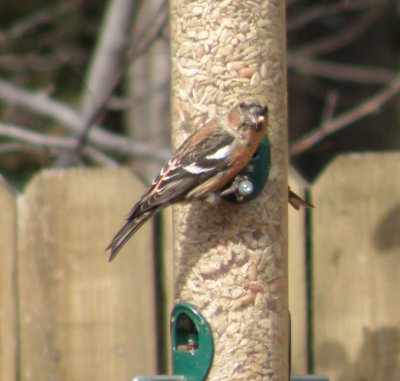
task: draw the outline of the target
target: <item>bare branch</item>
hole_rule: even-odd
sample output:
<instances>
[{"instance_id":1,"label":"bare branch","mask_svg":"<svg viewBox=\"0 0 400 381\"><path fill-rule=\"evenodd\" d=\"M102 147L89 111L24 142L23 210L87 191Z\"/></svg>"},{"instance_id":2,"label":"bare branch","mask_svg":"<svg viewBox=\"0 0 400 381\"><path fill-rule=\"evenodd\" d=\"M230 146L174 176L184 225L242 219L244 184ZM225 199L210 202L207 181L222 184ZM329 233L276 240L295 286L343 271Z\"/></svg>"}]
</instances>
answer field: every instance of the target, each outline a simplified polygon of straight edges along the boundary
<instances>
[{"instance_id":1,"label":"bare branch","mask_svg":"<svg viewBox=\"0 0 400 381\"><path fill-rule=\"evenodd\" d=\"M312 41L294 50L293 54L299 54L305 56L312 56L326 54L343 47L351 43L364 33L369 26L380 17L384 9L382 8L373 9L364 13L357 18L346 28L339 29L339 31L333 35L325 37L316 41Z\"/></svg>"},{"instance_id":2,"label":"bare branch","mask_svg":"<svg viewBox=\"0 0 400 381\"><path fill-rule=\"evenodd\" d=\"M27 71L33 70L43 72L47 72L51 70L57 69L67 64L70 65L82 64L87 58L85 53L73 48L65 47L56 49L53 54L49 55L31 54L33 53L21 54L4 54L0 56L0 67L5 70L13 72L22 72L26 74Z\"/></svg>"},{"instance_id":3,"label":"bare branch","mask_svg":"<svg viewBox=\"0 0 400 381\"><path fill-rule=\"evenodd\" d=\"M290 32L294 30L302 27L318 19L345 11L352 11L361 9L365 9L371 7L387 2L387 0L354 0L350 1L346 0L342 0L333 4L329 2L319 5L313 7L296 17L294 17L287 22L287 31Z\"/></svg>"},{"instance_id":4,"label":"bare branch","mask_svg":"<svg viewBox=\"0 0 400 381\"><path fill-rule=\"evenodd\" d=\"M129 53L129 59L134 60L138 57L145 53L148 49L160 35L167 24L168 18L168 11L167 2L163 1L155 16L154 20L152 22L151 27L142 34L133 42L132 47Z\"/></svg>"},{"instance_id":5,"label":"bare branch","mask_svg":"<svg viewBox=\"0 0 400 381\"><path fill-rule=\"evenodd\" d=\"M0 45L6 42L20 37L29 33L33 29L43 24L51 22L55 19L71 11L76 7L76 3L72 2L63 2L55 7L44 10L41 10L33 14L29 17L22 20L12 25L10 29L6 31L0 31Z\"/></svg>"},{"instance_id":6,"label":"bare branch","mask_svg":"<svg viewBox=\"0 0 400 381\"><path fill-rule=\"evenodd\" d=\"M10 104L24 108L52 119L71 132L78 132L85 123L85 119L78 113L69 107L51 98L45 93L41 92L33 93L15 86L5 81L0 79L0 99ZM108 150L118 154L139 157L163 162L169 158L170 152L168 149L161 149L150 144L139 142L134 142L127 138L104 130L101 126L96 125L91 131L87 141L103 150Z\"/></svg>"},{"instance_id":7,"label":"bare branch","mask_svg":"<svg viewBox=\"0 0 400 381\"><path fill-rule=\"evenodd\" d=\"M30 145L34 145L43 149L48 149L58 153L68 151L84 155L93 161L107 165L117 165L113 159L94 147L86 144L94 144L103 150L110 151L114 153L132 156L139 156L156 161L165 160L169 157L169 150L159 148L149 144L133 142L127 138L106 131L94 123L101 112L106 108L114 89L121 79L128 62L125 51L128 44L127 40L132 19L133 9L143 0L110 0L108 9L105 13L104 23L87 81L84 86L84 92L82 98L82 114L78 113L64 104L54 100L45 92L34 93L17 87L0 79L0 98L13 105L25 108L31 111L48 117L56 121L77 137L59 138L44 135L15 126L9 125L1 125L0 136L19 141L19 148L25 149ZM157 13L154 21L134 44L135 49L134 56L144 53L160 34L166 24L167 16L167 3L164 1ZM16 38L28 31L35 26L51 21L57 12L42 11L16 25L7 32L0 35L0 40L5 42L11 38ZM38 63L37 67L41 67L41 62L36 55L32 55L33 63ZM13 146L3 147L5 149L17 149L15 143ZM50 60L43 63L48 67ZM58 13L66 10L59 8Z\"/></svg>"},{"instance_id":8,"label":"bare branch","mask_svg":"<svg viewBox=\"0 0 400 381\"><path fill-rule=\"evenodd\" d=\"M105 13L105 17L96 49L92 59L91 67L88 75L88 79L85 84L81 102L82 108L82 113L86 120L78 133L77 142L77 151L80 151L87 139L88 135L94 124L96 119L105 108L115 88L121 79L123 71L122 63L124 59L127 44L128 32L131 22L132 16L132 12L135 7L136 3L130 0L111 0L108 8Z\"/></svg>"},{"instance_id":9,"label":"bare branch","mask_svg":"<svg viewBox=\"0 0 400 381\"><path fill-rule=\"evenodd\" d=\"M91 64L88 75L83 87L83 93L81 102L82 106L82 114L90 119L97 111L109 98L111 93L114 89L116 76L121 79L120 73L122 69L121 64L123 62L124 52L128 44L128 33L132 17L132 12L135 6L135 1L129 0L111 0L105 12L105 17L97 45L92 57ZM108 95L105 98L104 94Z\"/></svg>"},{"instance_id":10,"label":"bare branch","mask_svg":"<svg viewBox=\"0 0 400 381\"><path fill-rule=\"evenodd\" d=\"M335 63L327 61L315 59L295 54L288 54L287 60L289 68L297 71L303 74L323 77L335 80L354 82L369 84L386 84L395 77L396 72L389 69L377 67L372 67Z\"/></svg>"},{"instance_id":11,"label":"bare branch","mask_svg":"<svg viewBox=\"0 0 400 381\"><path fill-rule=\"evenodd\" d=\"M323 110L322 111L321 124L325 123L325 121L330 120L331 120L334 114L338 99L338 92L336 90L328 92Z\"/></svg>"},{"instance_id":12,"label":"bare branch","mask_svg":"<svg viewBox=\"0 0 400 381\"><path fill-rule=\"evenodd\" d=\"M4 138L13 139L22 142L30 144L36 146L52 148L65 149L74 149L74 138L60 137L55 137L46 135L31 131L30 130L13 125L12 124L0 123L0 136Z\"/></svg>"},{"instance_id":13,"label":"bare branch","mask_svg":"<svg viewBox=\"0 0 400 381\"><path fill-rule=\"evenodd\" d=\"M10 143L0 143L0 155L18 153L18 154L22 152L34 155L42 156L57 155L61 150L53 148L42 147L34 146L30 144L15 142Z\"/></svg>"},{"instance_id":14,"label":"bare branch","mask_svg":"<svg viewBox=\"0 0 400 381\"><path fill-rule=\"evenodd\" d=\"M373 96L363 102L334 118L324 121L320 127L313 130L312 131L296 141L291 145L290 152L291 156L297 155L313 147L323 139L328 136L371 114L375 114L381 109L383 105L395 96L400 90L400 74L393 79L389 86L388 86Z\"/></svg>"},{"instance_id":15,"label":"bare branch","mask_svg":"<svg viewBox=\"0 0 400 381\"><path fill-rule=\"evenodd\" d=\"M113 159L113 158L108 155L104 154L103 152L91 146L87 145L85 145L82 150L82 154L87 157L93 162L99 165L111 167L115 167L119 166L119 163Z\"/></svg>"},{"instance_id":16,"label":"bare branch","mask_svg":"<svg viewBox=\"0 0 400 381\"><path fill-rule=\"evenodd\" d=\"M74 138L64 137L55 137L42 134L28 130L28 129L10 124L0 123L0 137L10 139L17 141L12 143L5 143L0 145L0 154L18 151L31 151L38 148L43 149L39 152L43 154L59 154L63 151L72 151L76 149L76 141ZM117 162L107 155L95 148L90 146L85 146L82 153L97 164L109 166L118 166Z\"/></svg>"}]
</instances>

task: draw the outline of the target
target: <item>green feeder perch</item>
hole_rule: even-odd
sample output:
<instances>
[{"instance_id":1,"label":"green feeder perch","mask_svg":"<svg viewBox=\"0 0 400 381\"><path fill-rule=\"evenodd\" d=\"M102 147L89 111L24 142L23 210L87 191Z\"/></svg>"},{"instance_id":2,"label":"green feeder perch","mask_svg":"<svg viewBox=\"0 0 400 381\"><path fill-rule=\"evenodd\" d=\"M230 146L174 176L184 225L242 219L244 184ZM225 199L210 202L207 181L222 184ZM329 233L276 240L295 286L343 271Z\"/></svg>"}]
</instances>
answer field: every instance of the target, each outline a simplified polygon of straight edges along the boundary
<instances>
[{"instance_id":1,"label":"green feeder perch","mask_svg":"<svg viewBox=\"0 0 400 381\"><path fill-rule=\"evenodd\" d=\"M264 187L268 179L271 161L270 146L269 139L265 136L262 140L253 157L247 165L224 189L221 194L227 201L237 203L247 202L252 200L260 194Z\"/></svg>"},{"instance_id":2,"label":"green feeder perch","mask_svg":"<svg viewBox=\"0 0 400 381\"><path fill-rule=\"evenodd\" d=\"M172 313L171 322L172 356L173 373L176 375L184 375L187 381L201 381L205 379L212 362L213 352L213 341L211 331L208 323L204 318L196 307L188 303L177 303L174 307Z\"/></svg>"}]
</instances>

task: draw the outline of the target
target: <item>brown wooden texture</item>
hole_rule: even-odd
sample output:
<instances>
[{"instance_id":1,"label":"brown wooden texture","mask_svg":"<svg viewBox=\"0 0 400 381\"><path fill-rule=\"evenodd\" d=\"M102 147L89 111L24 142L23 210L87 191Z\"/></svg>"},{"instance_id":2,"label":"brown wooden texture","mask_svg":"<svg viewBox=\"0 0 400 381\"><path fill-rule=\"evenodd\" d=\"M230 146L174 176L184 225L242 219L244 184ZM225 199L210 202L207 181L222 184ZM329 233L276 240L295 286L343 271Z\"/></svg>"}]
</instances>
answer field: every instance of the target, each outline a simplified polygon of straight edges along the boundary
<instances>
[{"instance_id":1,"label":"brown wooden texture","mask_svg":"<svg viewBox=\"0 0 400 381\"><path fill-rule=\"evenodd\" d=\"M17 221L14 195L4 183L0 184L0 380L15 380L19 369L21 380L48 380L127 379L140 373L156 374L153 268L150 224L144 226L115 260L109 265L104 248L144 188L127 170L81 169L63 171L47 171L34 178L24 195L18 196L18 240L15 233ZM398 351L400 344L399 275L400 187L398 176L399 153L341 156L329 165L313 187L313 271L314 338L315 372L327 374L332 381L381 380L397 381L400 377ZM306 373L306 318L303 213L289 211L290 308L292 313L292 340L293 372ZM171 235L165 241L165 266L171 266ZM171 292L172 277L170 268L166 275L167 295ZM301 194L301 190L292 178L290 185ZM16 353L18 336L20 340L20 354ZM17 296L20 316L16 311ZM17 243L19 251L17 264Z\"/></svg>"},{"instance_id":2,"label":"brown wooden texture","mask_svg":"<svg viewBox=\"0 0 400 381\"><path fill-rule=\"evenodd\" d=\"M16 222L17 224L15 196L0 176L0 203L1 207L0 216L0 380L12 381L16 380L17 342L17 325L16 302L17 295L16 288L16 273L15 269L16 263Z\"/></svg>"},{"instance_id":3,"label":"brown wooden texture","mask_svg":"<svg viewBox=\"0 0 400 381\"><path fill-rule=\"evenodd\" d=\"M154 374L156 362L152 249L150 224L142 228L112 263L108 263L105 248L135 201L142 194L143 186L125 169L73 169L45 171L35 177L19 200L19 255L18 262L20 329L20 366L21 380L128 380L139 374Z\"/></svg>"},{"instance_id":4,"label":"brown wooden texture","mask_svg":"<svg viewBox=\"0 0 400 381\"><path fill-rule=\"evenodd\" d=\"M172 206L163 210L162 214L163 232L162 252L163 256L163 268L159 269L159 273L162 273L163 285L164 285L163 296L165 320L164 323L164 330L166 337L163 338L167 346L165 356L167 364L166 372L170 374L172 372L171 355L170 319L171 312L174 306L174 270L173 266L174 262L173 247L173 235L172 212Z\"/></svg>"},{"instance_id":5,"label":"brown wooden texture","mask_svg":"<svg viewBox=\"0 0 400 381\"><path fill-rule=\"evenodd\" d=\"M365 153L341 156L328 166L313 188L314 199L316 206L313 218L314 327L315 357L316 372L328 374L331 381L396 381L400 379L400 297L400 284L399 280L400 264L400 153L372 154Z\"/></svg>"},{"instance_id":6,"label":"brown wooden texture","mask_svg":"<svg viewBox=\"0 0 400 381\"><path fill-rule=\"evenodd\" d=\"M291 348L292 374L307 374L307 314L306 291L306 270L305 247L305 213L304 208L298 211L289 206L288 246L289 276L289 308L291 315ZM304 189L298 176L289 176L289 182L291 189L303 197Z\"/></svg>"}]
</instances>

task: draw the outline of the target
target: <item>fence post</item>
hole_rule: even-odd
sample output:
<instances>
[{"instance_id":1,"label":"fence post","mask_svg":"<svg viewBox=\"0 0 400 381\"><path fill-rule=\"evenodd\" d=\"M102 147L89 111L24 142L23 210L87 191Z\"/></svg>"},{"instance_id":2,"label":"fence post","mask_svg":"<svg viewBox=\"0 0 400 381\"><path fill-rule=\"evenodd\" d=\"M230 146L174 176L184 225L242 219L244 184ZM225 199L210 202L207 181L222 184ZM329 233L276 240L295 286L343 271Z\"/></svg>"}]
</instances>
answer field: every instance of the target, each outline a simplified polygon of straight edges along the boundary
<instances>
[{"instance_id":1,"label":"fence post","mask_svg":"<svg viewBox=\"0 0 400 381\"><path fill-rule=\"evenodd\" d=\"M399 353L400 341L399 328L400 324L399 303L400 284L398 279L400 264L399 250L400 246L400 179L398 175L400 156L398 152L340 154L328 165L312 187L313 201L316 207L313 213L312 233L313 269L313 347L315 369L317 373L328 374L331 381L372 380L383 380L392 381L400 379Z\"/></svg>"},{"instance_id":2,"label":"fence post","mask_svg":"<svg viewBox=\"0 0 400 381\"><path fill-rule=\"evenodd\" d=\"M213 380L253 380L257 379L284 380L288 378L288 355L287 243L287 163L285 48L285 2L269 0L255 2L170 0L172 65L172 118L175 146L179 145L187 134L207 119L226 112L240 98L247 96L262 96L266 101L270 110L269 137L272 149L272 165L269 180L262 194L255 200L239 206L222 202L216 207L196 202L174 208L175 299L195 304L210 323L215 345L215 353L208 379Z\"/></svg>"},{"instance_id":3,"label":"fence post","mask_svg":"<svg viewBox=\"0 0 400 381\"><path fill-rule=\"evenodd\" d=\"M307 374L308 370L307 366L308 364L307 338L308 332L307 327L308 323L307 310L307 296L306 241L305 210L296 210L290 207L288 215L289 219L288 224L288 256L289 270L288 274L289 282L289 307L291 318L291 370L293 374ZM299 175L295 174L293 169L289 172L293 172L289 177L289 183L292 190L298 194L304 196L304 183L302 183Z\"/></svg>"},{"instance_id":4,"label":"fence post","mask_svg":"<svg viewBox=\"0 0 400 381\"><path fill-rule=\"evenodd\" d=\"M104 249L126 211L144 190L143 184L126 169L86 168L77 168L66 170L46 170L34 177L18 200L18 261L19 367L21 380L127 380L135 374L156 372L156 340L152 249L151 224L146 225L126 246L125 254L110 264Z\"/></svg>"},{"instance_id":5,"label":"fence post","mask_svg":"<svg viewBox=\"0 0 400 381\"><path fill-rule=\"evenodd\" d=\"M16 227L17 221L15 196L0 175L0 203L1 207L0 220L0 380L8 380L12 381L16 380L17 374L17 341L18 335L17 331L18 321L17 315L16 284Z\"/></svg>"}]
</instances>

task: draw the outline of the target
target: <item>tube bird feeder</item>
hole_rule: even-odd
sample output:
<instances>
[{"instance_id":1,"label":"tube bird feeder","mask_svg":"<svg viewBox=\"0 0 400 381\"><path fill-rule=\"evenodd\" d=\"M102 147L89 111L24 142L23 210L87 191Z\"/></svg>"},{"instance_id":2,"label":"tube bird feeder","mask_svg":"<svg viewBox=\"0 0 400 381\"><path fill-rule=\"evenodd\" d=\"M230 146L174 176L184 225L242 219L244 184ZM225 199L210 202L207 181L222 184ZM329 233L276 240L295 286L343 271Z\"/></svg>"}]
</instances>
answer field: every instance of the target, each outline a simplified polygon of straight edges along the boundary
<instances>
[{"instance_id":1,"label":"tube bird feeder","mask_svg":"<svg viewBox=\"0 0 400 381\"><path fill-rule=\"evenodd\" d=\"M171 102L174 146L178 147L189 134L208 120L226 113L241 99L249 97L262 99L269 107L269 123L267 135L271 152L271 163L267 182L260 194L249 202L235 203L223 200L215 205L198 201L174 207L175 298L177 303L187 303L196 308L209 323L214 345L212 364L206 377L210 380L288 380L288 306L287 283L287 159L285 35L285 2L276 0L216 0L170 0L171 49L172 61L172 86ZM196 352L197 343L182 348Z\"/></svg>"}]
</instances>

